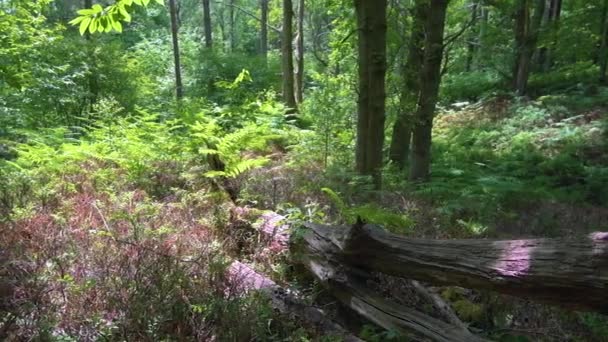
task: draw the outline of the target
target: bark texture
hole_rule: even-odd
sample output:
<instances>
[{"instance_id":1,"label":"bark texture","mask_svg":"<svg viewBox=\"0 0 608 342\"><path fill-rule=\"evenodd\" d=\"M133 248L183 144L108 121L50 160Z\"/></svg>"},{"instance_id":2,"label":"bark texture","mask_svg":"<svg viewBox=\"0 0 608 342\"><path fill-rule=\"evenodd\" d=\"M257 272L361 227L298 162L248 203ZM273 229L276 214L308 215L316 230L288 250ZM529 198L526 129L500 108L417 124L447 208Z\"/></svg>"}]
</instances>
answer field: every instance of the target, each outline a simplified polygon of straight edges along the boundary
<instances>
[{"instance_id":1,"label":"bark texture","mask_svg":"<svg viewBox=\"0 0 608 342\"><path fill-rule=\"evenodd\" d=\"M475 0L470 3L469 4L471 12L471 28L470 33L467 39L467 55L465 65L465 71L469 72L473 69L476 58L476 52L478 43L476 40L478 36L476 33L477 22L479 17L479 13L478 15L480 4Z\"/></svg>"},{"instance_id":2,"label":"bark texture","mask_svg":"<svg viewBox=\"0 0 608 342\"><path fill-rule=\"evenodd\" d=\"M292 45L293 35L292 31L293 13L293 5L291 0L283 0L283 31L281 45L282 49L282 90L283 100L288 108L291 112L296 111L295 88L293 57L293 49Z\"/></svg>"},{"instance_id":3,"label":"bark texture","mask_svg":"<svg viewBox=\"0 0 608 342\"><path fill-rule=\"evenodd\" d=\"M258 291L267 294L270 299L273 308L285 315L294 315L308 324L316 328L325 335L334 335L342 337L347 342L362 342L362 340L353 335L341 326L329 319L323 310L303 303L295 294L294 290L287 290L279 286L273 281L262 274L258 273L249 266L238 261L234 261L227 269L227 287L226 291L228 296L241 295L253 291Z\"/></svg>"},{"instance_id":4,"label":"bark texture","mask_svg":"<svg viewBox=\"0 0 608 342\"><path fill-rule=\"evenodd\" d=\"M89 66L90 70L88 77L89 103L89 110L92 111L94 105L97 101L98 96L99 92L99 84L97 68L97 64L96 57L94 52L95 48L90 32L87 30L85 34L85 38L87 42L88 55L90 56L90 62ZM93 4L93 0L84 0L84 8L88 9L92 8Z\"/></svg>"},{"instance_id":5,"label":"bark texture","mask_svg":"<svg viewBox=\"0 0 608 342\"><path fill-rule=\"evenodd\" d=\"M427 22L425 26L424 63L420 80L420 95L418 101L418 107L414 119L414 124L412 144L412 152L409 178L414 181L425 180L430 177L431 147L432 140L431 138L433 119L437 101L439 88L441 77L441 67L443 55L443 49L444 45L443 40L447 7L449 0L430 0L430 10Z\"/></svg>"},{"instance_id":6,"label":"bark texture","mask_svg":"<svg viewBox=\"0 0 608 342\"><path fill-rule=\"evenodd\" d=\"M305 0L299 0L298 3L298 20L297 18L298 32L296 38L296 52L295 56L296 60L295 81L295 99L298 104L302 103L303 97L304 75L304 22Z\"/></svg>"},{"instance_id":7,"label":"bark texture","mask_svg":"<svg viewBox=\"0 0 608 342\"><path fill-rule=\"evenodd\" d=\"M169 5L171 21L171 27L173 47L174 65L175 74L176 92L176 97L179 101L183 96L183 89L181 75L181 71L180 54L178 36L178 20L177 15L176 0L169 0Z\"/></svg>"},{"instance_id":8,"label":"bark texture","mask_svg":"<svg viewBox=\"0 0 608 342\"><path fill-rule=\"evenodd\" d=\"M486 289L574 309L608 313L608 233L593 233L579 239L481 240L432 240L408 238L388 233L372 225L355 225L351 227L333 227L311 224L307 224L308 230L305 240L305 248L313 259L323 260L332 265L340 265L341 269L351 269L355 272L378 272L438 284L453 285L476 289Z\"/></svg>"},{"instance_id":9,"label":"bark texture","mask_svg":"<svg viewBox=\"0 0 608 342\"><path fill-rule=\"evenodd\" d=\"M543 47L539 52L539 57L541 69L543 71L549 71L553 65L553 52L557 44L559 36L559 21L561 16L562 0L549 0L549 6L546 10L547 16L547 20L546 25L549 30L551 34L551 44L547 47Z\"/></svg>"},{"instance_id":10,"label":"bark texture","mask_svg":"<svg viewBox=\"0 0 608 342\"><path fill-rule=\"evenodd\" d=\"M532 59L537 44L539 33L546 4L546 0L518 0L516 15L516 24L515 28L516 54L513 79L513 88L519 96L524 96L527 92L527 87L530 71ZM534 1L534 13L531 18L531 2Z\"/></svg>"},{"instance_id":11,"label":"bark texture","mask_svg":"<svg viewBox=\"0 0 608 342\"><path fill-rule=\"evenodd\" d=\"M404 167L409 157L412 132L413 118L413 113L415 112L420 90L420 71L422 67L424 58L424 51L423 47L425 30L424 27L428 14L428 7L424 0L417 0L412 13L413 18L411 35L408 43L407 58L402 68L402 74L403 80L401 94L399 114L394 125L391 141L389 155L390 160L400 168Z\"/></svg>"},{"instance_id":12,"label":"bark texture","mask_svg":"<svg viewBox=\"0 0 608 342\"><path fill-rule=\"evenodd\" d=\"M213 44L212 31L212 27L210 11L210 0L202 0L203 8L203 25L205 40L205 44L206 48L212 48Z\"/></svg>"},{"instance_id":13,"label":"bark texture","mask_svg":"<svg viewBox=\"0 0 608 342\"><path fill-rule=\"evenodd\" d=\"M608 65L608 0L604 0L603 9L602 21L603 21L601 41L598 60L600 67L600 82L606 84L604 83L608 83L608 77L607 73Z\"/></svg>"},{"instance_id":14,"label":"bark texture","mask_svg":"<svg viewBox=\"0 0 608 342\"><path fill-rule=\"evenodd\" d=\"M260 52L263 57L267 59L268 49L268 0L260 0L261 12L261 16L260 23L261 21L260 36Z\"/></svg>"},{"instance_id":15,"label":"bark texture","mask_svg":"<svg viewBox=\"0 0 608 342\"><path fill-rule=\"evenodd\" d=\"M235 0L229 0L229 14L230 36L230 51L234 53L236 46L236 38L235 17Z\"/></svg>"},{"instance_id":16,"label":"bark texture","mask_svg":"<svg viewBox=\"0 0 608 342\"><path fill-rule=\"evenodd\" d=\"M357 19L358 35L358 76L359 80L358 95L358 110L356 152L356 169L359 174L372 176L377 190L381 187L382 154L384 138L385 106L386 42L387 22L386 22L387 0L372 1L354 0Z\"/></svg>"},{"instance_id":17,"label":"bark texture","mask_svg":"<svg viewBox=\"0 0 608 342\"><path fill-rule=\"evenodd\" d=\"M482 341L483 339L472 334L466 329L456 325L452 325L409 308L401 306L381 297L366 286L366 279L372 276L364 270L352 268L349 264L345 264L341 258L341 247L344 231L331 227L311 225L312 230L305 234L302 249L297 252L304 264L316 278L329 289L332 294L345 305L369 320L388 330L394 330L407 336L413 333L435 341Z\"/></svg>"}]
</instances>

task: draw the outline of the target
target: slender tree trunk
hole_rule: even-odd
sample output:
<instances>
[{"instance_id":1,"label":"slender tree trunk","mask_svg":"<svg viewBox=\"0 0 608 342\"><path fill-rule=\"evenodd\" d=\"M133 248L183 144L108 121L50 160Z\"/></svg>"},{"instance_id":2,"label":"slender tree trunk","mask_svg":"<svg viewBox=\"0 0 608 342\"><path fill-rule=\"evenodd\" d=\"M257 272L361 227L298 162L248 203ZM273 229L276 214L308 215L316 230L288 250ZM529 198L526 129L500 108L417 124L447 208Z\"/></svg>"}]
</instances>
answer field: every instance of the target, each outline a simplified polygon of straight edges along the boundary
<instances>
[{"instance_id":1,"label":"slender tree trunk","mask_svg":"<svg viewBox=\"0 0 608 342\"><path fill-rule=\"evenodd\" d=\"M183 89L181 75L181 71L180 54L178 36L178 23L176 5L176 0L169 0L169 5L171 21L171 27L173 47L174 63L175 71L176 93L176 98L179 102L183 96Z\"/></svg>"},{"instance_id":2,"label":"slender tree trunk","mask_svg":"<svg viewBox=\"0 0 608 342\"><path fill-rule=\"evenodd\" d=\"M88 30L87 30L85 34L85 38L87 41L87 49L89 50L90 62L90 73L88 77L89 105L89 109L92 111L94 105L97 101L99 90L99 84L97 74L97 65L95 56L94 51L94 44L92 40L92 37ZM89 9L93 6L93 0L84 0L84 8Z\"/></svg>"},{"instance_id":3,"label":"slender tree trunk","mask_svg":"<svg viewBox=\"0 0 608 342\"><path fill-rule=\"evenodd\" d=\"M475 59L476 47L477 44L476 39L477 37L475 28L477 24L478 13L478 9L479 5L477 1L473 0L473 2L469 5L471 8L471 17L472 27L469 36L467 40L467 54L465 67L465 71L468 72L472 70Z\"/></svg>"},{"instance_id":4,"label":"slender tree trunk","mask_svg":"<svg viewBox=\"0 0 608 342\"><path fill-rule=\"evenodd\" d=\"M408 43L407 58L402 68L402 84L399 114L394 125L389 154L389 159L400 168L404 167L409 156L412 132L413 114L415 112L420 90L420 71L422 67L424 58L424 52L423 48L425 31L424 26L426 22L428 14L428 4L423 0L417 0L412 14L413 18L411 35Z\"/></svg>"},{"instance_id":5,"label":"slender tree trunk","mask_svg":"<svg viewBox=\"0 0 608 342\"><path fill-rule=\"evenodd\" d=\"M236 40L235 19L235 8L234 6L235 0L230 0L229 13L230 36L230 51L234 51L236 46Z\"/></svg>"},{"instance_id":6,"label":"slender tree trunk","mask_svg":"<svg viewBox=\"0 0 608 342\"><path fill-rule=\"evenodd\" d=\"M436 106L441 76L441 68L443 53L443 39L447 7L449 0L430 0L431 6L427 23L425 26L426 30L424 50L424 65L422 69L419 100L414 122L412 156L409 178L416 181L429 179L430 174L431 150L432 136L431 138L433 119Z\"/></svg>"},{"instance_id":7,"label":"slender tree trunk","mask_svg":"<svg viewBox=\"0 0 608 342\"><path fill-rule=\"evenodd\" d=\"M210 11L210 0L202 0L203 6L203 20L204 28L205 44L206 48L211 49L213 45L212 31L212 27Z\"/></svg>"},{"instance_id":8,"label":"slender tree trunk","mask_svg":"<svg viewBox=\"0 0 608 342\"><path fill-rule=\"evenodd\" d=\"M262 56L266 59L267 58L268 50L268 0L260 0L261 8L261 21L260 44L260 52Z\"/></svg>"},{"instance_id":9,"label":"slender tree trunk","mask_svg":"<svg viewBox=\"0 0 608 342\"><path fill-rule=\"evenodd\" d=\"M366 0L354 0L357 18L358 36L358 70L359 84L356 152L356 169L360 174L373 176L376 189L381 188L381 180L382 156L384 137L385 107L385 78L387 63L386 59L387 9L387 0L370 1Z\"/></svg>"},{"instance_id":10,"label":"slender tree trunk","mask_svg":"<svg viewBox=\"0 0 608 342\"><path fill-rule=\"evenodd\" d=\"M283 32L281 44L282 46L282 68L283 88L282 86L283 99L289 109L290 113L297 110L295 98L294 83L293 49L292 44L293 39L292 30L293 9L292 0L283 0Z\"/></svg>"},{"instance_id":11,"label":"slender tree trunk","mask_svg":"<svg viewBox=\"0 0 608 342\"><path fill-rule=\"evenodd\" d=\"M550 0L548 11L548 18L547 25L549 26L551 33L551 42L549 47L541 49L540 53L541 55L540 62L542 71L546 72L550 70L553 64L553 52L557 44L559 37L559 22L561 15L562 0Z\"/></svg>"},{"instance_id":12,"label":"slender tree trunk","mask_svg":"<svg viewBox=\"0 0 608 342\"><path fill-rule=\"evenodd\" d=\"M295 84L295 98L297 103L299 104L303 101L304 69L304 14L305 6L304 8L305 0L299 0L298 5L298 33L296 37L296 53L295 55L296 59Z\"/></svg>"},{"instance_id":13,"label":"slender tree trunk","mask_svg":"<svg viewBox=\"0 0 608 342\"><path fill-rule=\"evenodd\" d=\"M530 0L519 0L516 22L516 41L518 45L517 57L514 78L514 89L519 96L526 96L528 79L529 77L532 58L535 50L543 14L546 2L546 0L535 0L536 4L533 18L530 18Z\"/></svg>"},{"instance_id":14,"label":"slender tree trunk","mask_svg":"<svg viewBox=\"0 0 608 342\"><path fill-rule=\"evenodd\" d=\"M482 5L480 5L480 12L481 22L479 26L478 46L477 53L477 60L478 68L485 68L484 62L487 55L488 55L486 50L490 47L487 46L487 31L489 19L489 7Z\"/></svg>"},{"instance_id":15,"label":"slender tree trunk","mask_svg":"<svg viewBox=\"0 0 608 342\"><path fill-rule=\"evenodd\" d=\"M608 83L607 68L608 70L608 0L604 0L603 11L603 28L602 37L601 41L599 54L600 74L600 83Z\"/></svg>"}]
</instances>

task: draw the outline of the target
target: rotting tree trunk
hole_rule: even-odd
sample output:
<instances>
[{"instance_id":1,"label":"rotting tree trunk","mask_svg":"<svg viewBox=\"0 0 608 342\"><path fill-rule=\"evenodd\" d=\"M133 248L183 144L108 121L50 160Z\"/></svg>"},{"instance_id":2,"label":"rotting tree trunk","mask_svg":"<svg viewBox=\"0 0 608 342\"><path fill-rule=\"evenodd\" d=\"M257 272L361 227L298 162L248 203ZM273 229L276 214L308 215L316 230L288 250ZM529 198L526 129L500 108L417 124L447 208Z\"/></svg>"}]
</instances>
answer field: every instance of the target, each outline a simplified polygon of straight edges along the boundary
<instances>
[{"instance_id":1,"label":"rotting tree trunk","mask_svg":"<svg viewBox=\"0 0 608 342\"><path fill-rule=\"evenodd\" d=\"M322 284L326 285L330 292L344 305L352 309L362 316L387 330L395 331L408 337L413 333L435 341L450 342L469 342L484 341L483 339L470 333L470 332L414 310L397 304L380 296L365 286L365 278L357 277L345 272L344 268L327 260L321 259L313 254L309 257L304 257L304 264ZM315 252L311 248L310 252Z\"/></svg>"},{"instance_id":2,"label":"rotting tree trunk","mask_svg":"<svg viewBox=\"0 0 608 342\"><path fill-rule=\"evenodd\" d=\"M351 227L332 227L313 224L306 224L307 230L304 241L304 249L311 260L320 260L329 265L340 265L340 269L352 268L354 272L378 272L437 284L458 286L475 289L486 289L574 309L608 313L608 233L593 233L583 238L573 239L485 240L437 240L413 239L391 234L371 225L358 224Z\"/></svg>"},{"instance_id":3,"label":"rotting tree trunk","mask_svg":"<svg viewBox=\"0 0 608 342\"><path fill-rule=\"evenodd\" d=\"M533 0L519 0L516 16L516 58L513 77L514 81L513 85L514 89L518 96L524 96L527 92L527 87L532 58L536 47L543 15L546 3L546 0L535 0L535 7L533 16L530 19L530 2Z\"/></svg>"},{"instance_id":4,"label":"rotting tree trunk","mask_svg":"<svg viewBox=\"0 0 608 342\"><path fill-rule=\"evenodd\" d=\"M268 0L260 0L261 12L261 18L260 23L261 21L260 34L260 53L265 60L267 58L268 50Z\"/></svg>"},{"instance_id":5,"label":"rotting tree trunk","mask_svg":"<svg viewBox=\"0 0 608 342\"><path fill-rule=\"evenodd\" d=\"M357 132L356 145L356 169L359 174L372 176L376 189L381 189L381 182L382 154L384 138L385 106L385 77L387 64L386 59L386 44L387 24L386 20L387 0L370 1L364 0L354 0L357 18L358 36L358 76L359 80Z\"/></svg>"},{"instance_id":6,"label":"rotting tree trunk","mask_svg":"<svg viewBox=\"0 0 608 342\"><path fill-rule=\"evenodd\" d=\"M298 32L296 38L296 51L295 56L296 60L295 81L295 99L297 104L301 103L303 99L304 71L304 22L305 0L299 0L298 3L298 20L297 18Z\"/></svg>"},{"instance_id":7,"label":"rotting tree trunk","mask_svg":"<svg viewBox=\"0 0 608 342\"><path fill-rule=\"evenodd\" d=\"M604 84L608 83L608 77L607 73L608 65L608 0L604 0L602 20L603 20L603 27L598 61L600 66L600 82Z\"/></svg>"},{"instance_id":8,"label":"rotting tree trunk","mask_svg":"<svg viewBox=\"0 0 608 342\"><path fill-rule=\"evenodd\" d=\"M283 99L288 109L288 114L292 114L297 111L294 87L295 79L294 81L293 50L292 42L293 40L292 28L293 14L293 6L291 0L283 0L283 31L281 43L282 51L282 91Z\"/></svg>"},{"instance_id":9,"label":"rotting tree trunk","mask_svg":"<svg viewBox=\"0 0 608 342\"><path fill-rule=\"evenodd\" d=\"M429 14L427 22L425 26L426 34L424 46L424 63L420 79L420 95L418 101L418 106L414 118L414 126L413 130L411 162L409 176L410 180L419 181L428 179L430 175L432 132L432 127L434 114L438 98L439 87L441 78L441 64L443 56L443 39L447 7L449 0L431 0Z\"/></svg>"},{"instance_id":10,"label":"rotting tree trunk","mask_svg":"<svg viewBox=\"0 0 608 342\"><path fill-rule=\"evenodd\" d=\"M322 310L301 301L296 294L295 296L292 290L287 290L279 286L272 280L257 272L249 266L238 261L234 261L227 269L227 280L228 288L226 289L229 296L239 296L252 291L258 291L267 295L271 301L271 307L285 315L294 315L303 321L318 329L325 335L335 335L341 337L347 342L361 342L363 341L349 332L341 326L330 320Z\"/></svg>"},{"instance_id":11,"label":"rotting tree trunk","mask_svg":"<svg viewBox=\"0 0 608 342\"><path fill-rule=\"evenodd\" d=\"M401 169L406 165L409 156L412 132L413 115L412 114L416 109L420 88L420 84L419 77L421 68L423 64L424 54L423 46L424 42L424 26L428 12L428 7L425 1L417 0L412 15L413 15L412 30L408 45L407 58L403 66L402 76L403 80L401 93L399 114L394 125L389 152L389 159Z\"/></svg>"},{"instance_id":12,"label":"rotting tree trunk","mask_svg":"<svg viewBox=\"0 0 608 342\"><path fill-rule=\"evenodd\" d=\"M205 41L205 47L209 49L211 49L213 45L212 31L212 27L210 9L210 0L202 0L203 8L203 21Z\"/></svg>"},{"instance_id":13,"label":"rotting tree trunk","mask_svg":"<svg viewBox=\"0 0 608 342\"><path fill-rule=\"evenodd\" d=\"M169 0L169 4L171 23L171 28L173 48L174 64L175 75L176 93L176 98L179 102L183 96L183 89L181 75L181 71L180 54L178 36L178 22L176 4L176 0Z\"/></svg>"},{"instance_id":14,"label":"rotting tree trunk","mask_svg":"<svg viewBox=\"0 0 608 342\"><path fill-rule=\"evenodd\" d=\"M343 231L339 229L332 231L335 227L310 225L311 230L304 235L303 242L294 246L294 254L315 277L343 304L369 320L388 330L396 331L408 337L413 332L418 335L437 341L457 341L464 342L482 341L484 340L472 334L463 325L452 325L412 309L397 304L380 296L366 286L366 279L372 278L370 273L360 269L355 269L344 263L340 255L341 251L340 246Z\"/></svg>"}]
</instances>

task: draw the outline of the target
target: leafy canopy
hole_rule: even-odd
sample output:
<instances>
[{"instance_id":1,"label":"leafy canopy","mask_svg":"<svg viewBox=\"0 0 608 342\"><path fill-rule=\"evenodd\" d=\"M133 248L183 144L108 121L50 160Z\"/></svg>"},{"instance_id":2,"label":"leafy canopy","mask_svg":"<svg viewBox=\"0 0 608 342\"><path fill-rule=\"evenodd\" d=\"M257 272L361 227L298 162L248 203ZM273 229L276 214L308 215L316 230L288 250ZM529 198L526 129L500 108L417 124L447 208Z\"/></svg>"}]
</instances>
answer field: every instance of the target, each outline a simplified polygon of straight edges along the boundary
<instances>
[{"instance_id":1,"label":"leafy canopy","mask_svg":"<svg viewBox=\"0 0 608 342\"><path fill-rule=\"evenodd\" d=\"M98 4L93 5L91 9L83 9L78 11L79 16L69 22L72 25L79 25L79 30L81 35L85 34L88 28L89 33L102 32L109 32L113 30L118 32L122 32L122 25L121 21L130 22L131 18L130 12L131 6L135 5L147 7L151 0L117 0L114 4L104 7ZM157 4L164 5L164 0L154 0Z\"/></svg>"}]
</instances>

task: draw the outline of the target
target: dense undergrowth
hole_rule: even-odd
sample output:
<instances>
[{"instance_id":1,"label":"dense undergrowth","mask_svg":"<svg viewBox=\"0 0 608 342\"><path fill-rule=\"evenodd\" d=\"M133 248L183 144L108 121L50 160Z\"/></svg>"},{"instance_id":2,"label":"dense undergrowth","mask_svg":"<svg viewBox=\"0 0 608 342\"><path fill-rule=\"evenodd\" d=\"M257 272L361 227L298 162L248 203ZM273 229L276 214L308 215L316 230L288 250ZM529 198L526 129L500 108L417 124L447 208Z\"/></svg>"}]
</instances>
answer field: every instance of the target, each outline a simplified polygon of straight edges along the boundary
<instances>
[{"instance_id":1,"label":"dense undergrowth","mask_svg":"<svg viewBox=\"0 0 608 342\"><path fill-rule=\"evenodd\" d=\"M300 129L284 119L282 106L264 98L248 104L221 109L203 104L193 111L194 103L181 118L168 119L144 111L93 121L80 129L58 128L35 132L21 131L11 147L17 158L3 161L0 170L1 241L8 249L2 250L2 290L9 294L3 304L2 335L57 340L173 339L270 340L315 335L294 322L277 317L263 296L240 296L226 289L226 266L234 259L248 260L281 282L286 275L282 257L258 245L250 227L262 211L254 210L244 218L238 213L240 207L272 209L286 215L294 225L301 221L345 223L360 217L401 234L447 237L553 235L564 233L558 230L501 231L500 221L512 222L529 209L547 204L598 208L607 205L608 162L600 151L605 148L605 108L594 106L571 109L556 96L548 96L522 104L500 96L456 111L445 110L437 119L432 182L423 186L402 183L399 171L388 170L386 178L388 191L378 197L365 179L331 168L346 158L334 148L347 142L344 136L333 136L332 148L322 139L326 117L311 121L309 129ZM494 306L495 296L473 298L462 295L453 296L456 310L465 319L485 330L509 325L481 318ZM601 316L565 316L565 320L576 326L588 326L603 337ZM570 233L607 228L601 217L596 222L579 222ZM225 162L225 170L210 170L208 156L218 156ZM110 101L99 106L100 110L119 113L122 108ZM227 183L239 194L235 204L223 190ZM368 326L362 332L372 340L385 333L371 334ZM605 88L595 96L606 97ZM326 148L337 153L325 155Z\"/></svg>"}]
</instances>

